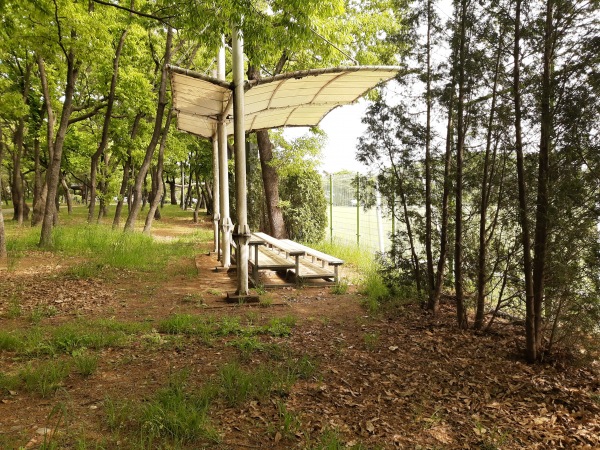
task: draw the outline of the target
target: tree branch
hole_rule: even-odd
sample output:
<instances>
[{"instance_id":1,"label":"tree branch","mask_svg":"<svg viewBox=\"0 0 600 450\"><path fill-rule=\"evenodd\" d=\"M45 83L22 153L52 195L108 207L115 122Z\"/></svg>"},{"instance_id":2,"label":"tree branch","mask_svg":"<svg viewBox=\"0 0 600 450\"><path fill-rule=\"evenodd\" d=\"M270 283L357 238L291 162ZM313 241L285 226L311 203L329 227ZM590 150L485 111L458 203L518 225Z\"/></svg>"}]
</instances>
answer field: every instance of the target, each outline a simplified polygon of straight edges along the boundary
<instances>
[{"instance_id":1,"label":"tree branch","mask_svg":"<svg viewBox=\"0 0 600 450\"><path fill-rule=\"evenodd\" d=\"M103 103L96 105L92 110L87 113L77 117L70 119L68 123L70 125L84 120L92 117L97 114L100 110L107 106L107 103Z\"/></svg>"},{"instance_id":2,"label":"tree branch","mask_svg":"<svg viewBox=\"0 0 600 450\"><path fill-rule=\"evenodd\" d=\"M94 2L102 5L114 7L142 17L149 18L160 22L166 25L171 25L167 20L176 16L169 16L161 17L135 10L127 7L112 3L99 0L91 0Z\"/></svg>"}]
</instances>

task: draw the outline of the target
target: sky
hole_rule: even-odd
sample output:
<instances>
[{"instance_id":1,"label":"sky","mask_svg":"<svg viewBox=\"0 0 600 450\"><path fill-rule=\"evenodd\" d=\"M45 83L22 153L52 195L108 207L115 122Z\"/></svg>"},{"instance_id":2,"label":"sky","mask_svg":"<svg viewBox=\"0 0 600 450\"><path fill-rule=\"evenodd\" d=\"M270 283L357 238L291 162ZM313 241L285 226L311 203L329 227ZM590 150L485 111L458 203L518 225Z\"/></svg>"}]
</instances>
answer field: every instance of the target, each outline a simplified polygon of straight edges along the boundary
<instances>
[{"instance_id":1,"label":"sky","mask_svg":"<svg viewBox=\"0 0 600 450\"><path fill-rule=\"evenodd\" d=\"M368 106L368 101L361 99L354 104L341 106L335 109L322 120L320 126L327 134L327 143L323 151L322 165L318 169L330 173L334 173L343 170L366 172L366 167L356 161L355 154L358 139L366 129L366 125L362 124L361 120ZM307 132L308 128L300 127L298 128L287 128L284 133L287 139L297 138Z\"/></svg>"}]
</instances>

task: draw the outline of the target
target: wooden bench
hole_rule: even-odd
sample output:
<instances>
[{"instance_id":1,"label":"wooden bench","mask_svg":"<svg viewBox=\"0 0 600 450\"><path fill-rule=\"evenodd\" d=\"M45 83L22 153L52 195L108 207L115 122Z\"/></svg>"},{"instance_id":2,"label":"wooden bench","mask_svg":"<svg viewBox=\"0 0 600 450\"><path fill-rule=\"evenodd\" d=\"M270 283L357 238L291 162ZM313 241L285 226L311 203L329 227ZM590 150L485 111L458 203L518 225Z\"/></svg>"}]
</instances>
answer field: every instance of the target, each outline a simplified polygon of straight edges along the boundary
<instances>
[{"instance_id":1,"label":"wooden bench","mask_svg":"<svg viewBox=\"0 0 600 450\"><path fill-rule=\"evenodd\" d=\"M271 270L285 275L289 272L294 275L296 284L304 280L313 279L322 279L329 282L337 283L339 279L338 268L344 261L290 240L282 240L274 238L265 233L254 232L249 242L249 249L248 262L251 269L249 276L251 283L255 286L260 285L259 270ZM236 260L236 244L232 241L232 259ZM262 285L268 287L281 286L281 284Z\"/></svg>"},{"instance_id":2,"label":"wooden bench","mask_svg":"<svg viewBox=\"0 0 600 450\"><path fill-rule=\"evenodd\" d=\"M338 283L339 279L339 268L344 262L343 260L326 254L290 240L281 240L290 246L305 251L304 257L299 260L299 264L301 271L296 271L295 275L301 279L312 278L322 278L328 280L332 278L334 283Z\"/></svg>"}]
</instances>

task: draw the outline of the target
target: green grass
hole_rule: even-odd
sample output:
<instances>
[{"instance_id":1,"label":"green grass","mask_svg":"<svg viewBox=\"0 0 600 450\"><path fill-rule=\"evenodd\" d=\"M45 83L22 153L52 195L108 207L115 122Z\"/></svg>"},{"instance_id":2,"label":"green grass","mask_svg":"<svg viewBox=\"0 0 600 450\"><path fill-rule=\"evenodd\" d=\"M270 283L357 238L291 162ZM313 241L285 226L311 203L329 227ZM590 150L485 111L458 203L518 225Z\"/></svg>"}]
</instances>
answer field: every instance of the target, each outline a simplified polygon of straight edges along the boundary
<instances>
[{"instance_id":1,"label":"green grass","mask_svg":"<svg viewBox=\"0 0 600 450\"><path fill-rule=\"evenodd\" d=\"M190 394L186 388L187 373L180 373L172 376L167 387L157 392L155 396L140 409L138 419L143 441L149 443L153 442L158 437L165 438L178 444L182 444L204 440L219 442L219 435L211 425L207 414L209 405L215 394L212 390L204 390L195 394Z\"/></svg>"},{"instance_id":2,"label":"green grass","mask_svg":"<svg viewBox=\"0 0 600 450\"><path fill-rule=\"evenodd\" d=\"M212 229L197 228L177 240L166 243L156 241L151 237L138 232L132 233L124 233L120 230L112 230L110 219L99 225L86 223L87 210L84 206L74 207L72 216L61 212L61 224L53 230L53 244L49 250L71 256L82 257L88 260L67 271L66 275L78 278L85 278L96 276L105 268L137 270L147 272L161 272L169 261L176 257L191 257L196 251L196 244L212 239ZM11 221L7 221L6 226L9 267L27 251L37 251L40 235L40 229L27 226L19 227ZM178 208L167 205L163 211L164 217L191 217L191 211L181 212ZM161 221L154 221L155 226ZM140 216L144 217L143 211Z\"/></svg>"},{"instance_id":3,"label":"green grass","mask_svg":"<svg viewBox=\"0 0 600 450\"><path fill-rule=\"evenodd\" d=\"M99 355L91 354L84 350L79 351L74 353L73 356L73 363L75 368L78 373L85 377L92 375L96 370L98 365L99 359Z\"/></svg>"},{"instance_id":4,"label":"green grass","mask_svg":"<svg viewBox=\"0 0 600 450\"><path fill-rule=\"evenodd\" d=\"M38 366L27 365L17 376L27 391L36 393L43 397L47 397L55 392L62 384L69 372L69 367L64 361L58 360L52 360L36 365Z\"/></svg>"}]
</instances>

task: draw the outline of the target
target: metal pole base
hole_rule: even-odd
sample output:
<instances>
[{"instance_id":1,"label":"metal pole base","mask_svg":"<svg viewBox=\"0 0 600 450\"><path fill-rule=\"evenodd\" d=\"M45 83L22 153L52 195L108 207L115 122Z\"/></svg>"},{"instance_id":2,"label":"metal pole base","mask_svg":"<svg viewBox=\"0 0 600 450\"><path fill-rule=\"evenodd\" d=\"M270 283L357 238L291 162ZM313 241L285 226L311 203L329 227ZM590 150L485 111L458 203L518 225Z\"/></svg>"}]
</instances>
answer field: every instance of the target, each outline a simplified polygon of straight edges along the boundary
<instances>
[{"instance_id":1,"label":"metal pole base","mask_svg":"<svg viewBox=\"0 0 600 450\"><path fill-rule=\"evenodd\" d=\"M236 245L237 283L238 281L236 295L241 296L248 296L249 291L248 282L248 270L249 248L248 244L251 237L251 233L248 224L238 225L235 226L232 237Z\"/></svg>"}]
</instances>

